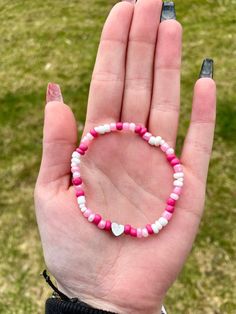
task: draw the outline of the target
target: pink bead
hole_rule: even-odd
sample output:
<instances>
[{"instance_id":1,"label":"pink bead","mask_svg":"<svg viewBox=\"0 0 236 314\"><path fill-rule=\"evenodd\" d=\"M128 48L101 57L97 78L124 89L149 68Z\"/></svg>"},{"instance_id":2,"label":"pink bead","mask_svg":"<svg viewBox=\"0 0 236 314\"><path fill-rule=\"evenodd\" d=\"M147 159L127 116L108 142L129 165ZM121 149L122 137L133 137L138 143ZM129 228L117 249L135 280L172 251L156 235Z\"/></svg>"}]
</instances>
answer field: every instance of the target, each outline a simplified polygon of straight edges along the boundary
<instances>
[{"instance_id":1,"label":"pink bead","mask_svg":"<svg viewBox=\"0 0 236 314\"><path fill-rule=\"evenodd\" d=\"M141 228L137 228L137 237L140 238L142 237L142 229Z\"/></svg>"},{"instance_id":2,"label":"pink bead","mask_svg":"<svg viewBox=\"0 0 236 314\"><path fill-rule=\"evenodd\" d=\"M148 224L147 223L146 228L149 234L153 234L154 232L150 224Z\"/></svg>"},{"instance_id":3,"label":"pink bead","mask_svg":"<svg viewBox=\"0 0 236 314\"><path fill-rule=\"evenodd\" d=\"M108 231L112 230L111 229L111 221L110 220L106 220L105 230Z\"/></svg>"},{"instance_id":4,"label":"pink bead","mask_svg":"<svg viewBox=\"0 0 236 314\"><path fill-rule=\"evenodd\" d=\"M139 134L142 128L142 126L140 125L136 125L135 128L135 133Z\"/></svg>"},{"instance_id":5,"label":"pink bead","mask_svg":"<svg viewBox=\"0 0 236 314\"><path fill-rule=\"evenodd\" d=\"M143 135L143 139L147 141L149 141L149 140L151 137L152 136L151 133L147 132Z\"/></svg>"},{"instance_id":6,"label":"pink bead","mask_svg":"<svg viewBox=\"0 0 236 314\"><path fill-rule=\"evenodd\" d=\"M123 122L123 129L127 131L128 129L129 131L129 123L125 122L124 124Z\"/></svg>"},{"instance_id":7,"label":"pink bead","mask_svg":"<svg viewBox=\"0 0 236 314\"><path fill-rule=\"evenodd\" d=\"M130 235L133 237L137 237L137 229L132 227L131 226Z\"/></svg>"},{"instance_id":8,"label":"pink bead","mask_svg":"<svg viewBox=\"0 0 236 314\"><path fill-rule=\"evenodd\" d=\"M84 151L79 148L76 149L76 150L79 154L84 155L86 153Z\"/></svg>"},{"instance_id":9,"label":"pink bead","mask_svg":"<svg viewBox=\"0 0 236 314\"><path fill-rule=\"evenodd\" d=\"M139 136L143 136L147 131L147 128L143 127L142 127L139 133L141 135Z\"/></svg>"},{"instance_id":10,"label":"pink bead","mask_svg":"<svg viewBox=\"0 0 236 314\"><path fill-rule=\"evenodd\" d=\"M180 195L182 190L182 188L180 187L175 187L173 191L173 193L178 194L176 195Z\"/></svg>"},{"instance_id":11,"label":"pink bead","mask_svg":"<svg viewBox=\"0 0 236 314\"><path fill-rule=\"evenodd\" d=\"M83 213L84 217L88 218L92 212L90 209L85 209L87 210Z\"/></svg>"},{"instance_id":12,"label":"pink bead","mask_svg":"<svg viewBox=\"0 0 236 314\"><path fill-rule=\"evenodd\" d=\"M122 130L123 128L123 123L121 122L117 122L116 125L116 129L118 130Z\"/></svg>"},{"instance_id":13,"label":"pink bead","mask_svg":"<svg viewBox=\"0 0 236 314\"><path fill-rule=\"evenodd\" d=\"M165 211L164 213L163 211L162 217L166 218L168 221L171 219L172 215L173 214L167 211Z\"/></svg>"},{"instance_id":14,"label":"pink bead","mask_svg":"<svg viewBox=\"0 0 236 314\"><path fill-rule=\"evenodd\" d=\"M173 166L175 166L179 164L180 164L180 162L178 158L174 158L176 159L171 160L170 164Z\"/></svg>"},{"instance_id":15,"label":"pink bead","mask_svg":"<svg viewBox=\"0 0 236 314\"><path fill-rule=\"evenodd\" d=\"M83 190L79 190L81 191L76 191L76 197L84 196L85 195Z\"/></svg>"},{"instance_id":16,"label":"pink bead","mask_svg":"<svg viewBox=\"0 0 236 314\"><path fill-rule=\"evenodd\" d=\"M130 234L131 226L130 224L126 224L124 228L124 232L126 235Z\"/></svg>"},{"instance_id":17,"label":"pink bead","mask_svg":"<svg viewBox=\"0 0 236 314\"><path fill-rule=\"evenodd\" d=\"M169 154L171 155L167 155L167 159L169 162L176 158L177 157L173 154Z\"/></svg>"},{"instance_id":18,"label":"pink bead","mask_svg":"<svg viewBox=\"0 0 236 314\"><path fill-rule=\"evenodd\" d=\"M176 201L174 199L170 198L168 198L167 202L167 206L168 205L174 206Z\"/></svg>"},{"instance_id":19,"label":"pink bead","mask_svg":"<svg viewBox=\"0 0 236 314\"><path fill-rule=\"evenodd\" d=\"M96 225L98 225L101 220L102 220L102 217L98 214L96 214L94 218L93 223Z\"/></svg>"},{"instance_id":20,"label":"pink bead","mask_svg":"<svg viewBox=\"0 0 236 314\"><path fill-rule=\"evenodd\" d=\"M160 145L162 146L160 147L163 152L167 152L166 151L169 147L170 146L166 143L162 144L164 145Z\"/></svg>"},{"instance_id":21,"label":"pink bead","mask_svg":"<svg viewBox=\"0 0 236 314\"><path fill-rule=\"evenodd\" d=\"M171 213L173 213L175 209L174 206L168 205L167 205L165 209L167 211Z\"/></svg>"},{"instance_id":22,"label":"pink bead","mask_svg":"<svg viewBox=\"0 0 236 314\"><path fill-rule=\"evenodd\" d=\"M88 147L88 146L83 143L82 142L79 146L79 149L83 151L87 151Z\"/></svg>"},{"instance_id":23,"label":"pink bead","mask_svg":"<svg viewBox=\"0 0 236 314\"><path fill-rule=\"evenodd\" d=\"M75 184L74 189L75 187L75 191L81 191L82 190L81 185L77 185L77 187Z\"/></svg>"},{"instance_id":24,"label":"pink bead","mask_svg":"<svg viewBox=\"0 0 236 314\"><path fill-rule=\"evenodd\" d=\"M71 170L72 173L77 172L81 171L80 170L80 168L78 167L72 167Z\"/></svg>"},{"instance_id":25,"label":"pink bead","mask_svg":"<svg viewBox=\"0 0 236 314\"><path fill-rule=\"evenodd\" d=\"M104 229L106 224L106 221L105 220L101 220L98 225L99 230L100 229Z\"/></svg>"},{"instance_id":26,"label":"pink bead","mask_svg":"<svg viewBox=\"0 0 236 314\"><path fill-rule=\"evenodd\" d=\"M82 179L80 178L74 178L72 181L73 185L78 185L82 184Z\"/></svg>"},{"instance_id":27,"label":"pink bead","mask_svg":"<svg viewBox=\"0 0 236 314\"><path fill-rule=\"evenodd\" d=\"M175 172L182 172L182 170L183 170L181 165L179 163L177 166L176 164L173 168Z\"/></svg>"},{"instance_id":28,"label":"pink bead","mask_svg":"<svg viewBox=\"0 0 236 314\"><path fill-rule=\"evenodd\" d=\"M110 126L111 130L114 131L116 130L116 123L111 123Z\"/></svg>"},{"instance_id":29,"label":"pink bead","mask_svg":"<svg viewBox=\"0 0 236 314\"><path fill-rule=\"evenodd\" d=\"M91 128L90 133L93 137L97 137L98 135L98 133L94 130L96 129L92 129Z\"/></svg>"}]
</instances>

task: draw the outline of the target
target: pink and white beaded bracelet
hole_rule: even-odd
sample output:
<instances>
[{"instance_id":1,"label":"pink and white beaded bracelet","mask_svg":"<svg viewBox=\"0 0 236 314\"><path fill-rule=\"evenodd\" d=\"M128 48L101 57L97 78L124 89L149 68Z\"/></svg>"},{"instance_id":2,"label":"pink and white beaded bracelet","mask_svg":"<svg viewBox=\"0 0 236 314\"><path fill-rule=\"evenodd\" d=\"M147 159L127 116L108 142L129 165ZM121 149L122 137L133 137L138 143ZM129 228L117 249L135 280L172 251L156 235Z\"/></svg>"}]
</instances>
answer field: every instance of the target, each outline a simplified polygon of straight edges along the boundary
<instances>
[{"instance_id":1,"label":"pink and white beaded bracelet","mask_svg":"<svg viewBox=\"0 0 236 314\"><path fill-rule=\"evenodd\" d=\"M148 132L146 128L140 125L136 125L135 123L126 123L118 122L116 123L105 124L93 128L83 137L78 148L73 152L71 162L72 182L75 188L77 200L81 211L84 217L90 222L97 226L99 229L111 232L117 237L123 234L138 238L147 237L152 234L156 234L167 225L173 214L175 209L175 202L179 199L184 182L184 177L183 168L175 154L174 149L169 146L160 136L154 136ZM125 225L116 223L109 220L105 220L98 214L93 213L90 209L86 207L86 203L85 194L82 185L82 179L80 173L80 166L81 157L84 156L89 147L90 143L96 138L101 135L118 131L130 131L137 134L139 136L145 141L152 146L160 147L161 151L165 153L167 160L173 168L174 173L173 176L174 179L173 184L174 187L172 192L167 200L166 207L160 218L152 224L148 224L143 228L135 228L128 224Z\"/></svg>"}]
</instances>

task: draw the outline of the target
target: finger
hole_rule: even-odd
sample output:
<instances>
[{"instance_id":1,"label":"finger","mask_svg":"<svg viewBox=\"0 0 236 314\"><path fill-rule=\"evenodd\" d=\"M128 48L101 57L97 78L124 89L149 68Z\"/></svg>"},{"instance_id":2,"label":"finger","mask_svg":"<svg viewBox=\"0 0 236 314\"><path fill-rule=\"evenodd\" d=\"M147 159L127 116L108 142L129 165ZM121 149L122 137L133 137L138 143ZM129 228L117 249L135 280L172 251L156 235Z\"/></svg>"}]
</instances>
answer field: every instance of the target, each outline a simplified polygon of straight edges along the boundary
<instances>
[{"instance_id":1,"label":"finger","mask_svg":"<svg viewBox=\"0 0 236 314\"><path fill-rule=\"evenodd\" d=\"M43 153L41 165L37 183L41 185L54 184L55 188L59 186L64 189L68 188L70 183L70 156L76 145L77 139L77 131L76 122L73 114L69 107L63 103L63 101L59 86L55 84L49 84L47 94L47 101L50 101L46 104L45 111L43 143Z\"/></svg>"},{"instance_id":2,"label":"finger","mask_svg":"<svg viewBox=\"0 0 236 314\"><path fill-rule=\"evenodd\" d=\"M211 153L212 149L214 130L215 125L216 105L216 89L215 82L210 78L200 78L196 83L194 91L193 104L190 126L185 140L181 158L182 163L184 164L187 169L190 169L192 174L204 183L206 182L208 167Z\"/></svg>"},{"instance_id":3,"label":"finger","mask_svg":"<svg viewBox=\"0 0 236 314\"><path fill-rule=\"evenodd\" d=\"M166 20L161 23L159 29L157 46L155 58L154 84L153 89L152 101L149 118L149 128L152 133L161 135L173 148L175 145L178 123L180 100L180 75L181 61L182 39L182 28L179 22L173 20Z\"/></svg>"},{"instance_id":4,"label":"finger","mask_svg":"<svg viewBox=\"0 0 236 314\"><path fill-rule=\"evenodd\" d=\"M160 16L162 4L162 0L139 0L136 4L130 32L127 57L126 72L124 96L123 100L122 117L122 121L131 121L146 124L150 106L152 89L153 73L153 66L157 33L160 20Z\"/></svg>"},{"instance_id":5,"label":"finger","mask_svg":"<svg viewBox=\"0 0 236 314\"><path fill-rule=\"evenodd\" d=\"M127 2L120 2L113 7L105 23L102 33L96 61L92 77L89 96L86 123L87 130L91 125L98 124L101 122L120 121L120 115L123 92L125 71L125 64L127 44L130 26L132 19L134 5Z\"/></svg>"}]
</instances>

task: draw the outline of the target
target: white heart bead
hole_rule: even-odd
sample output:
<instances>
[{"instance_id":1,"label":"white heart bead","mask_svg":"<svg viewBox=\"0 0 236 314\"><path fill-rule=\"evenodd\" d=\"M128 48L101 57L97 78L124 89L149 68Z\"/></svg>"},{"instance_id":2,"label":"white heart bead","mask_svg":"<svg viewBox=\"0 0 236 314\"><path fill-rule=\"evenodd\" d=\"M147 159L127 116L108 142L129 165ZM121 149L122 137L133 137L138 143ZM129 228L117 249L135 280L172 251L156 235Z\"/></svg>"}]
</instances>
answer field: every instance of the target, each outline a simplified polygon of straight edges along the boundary
<instances>
[{"instance_id":1,"label":"white heart bead","mask_svg":"<svg viewBox=\"0 0 236 314\"><path fill-rule=\"evenodd\" d=\"M169 155L174 154L174 149L173 148L169 148L168 150L167 148L166 154Z\"/></svg>"},{"instance_id":2,"label":"white heart bead","mask_svg":"<svg viewBox=\"0 0 236 314\"><path fill-rule=\"evenodd\" d=\"M155 234L159 233L159 230L156 224L152 224L151 226L153 231Z\"/></svg>"},{"instance_id":3,"label":"white heart bead","mask_svg":"<svg viewBox=\"0 0 236 314\"><path fill-rule=\"evenodd\" d=\"M76 150L74 153L73 151L72 157L75 158L79 159L81 156Z\"/></svg>"},{"instance_id":4,"label":"white heart bead","mask_svg":"<svg viewBox=\"0 0 236 314\"><path fill-rule=\"evenodd\" d=\"M174 173L173 177L176 179L183 178L184 177L184 173L182 172L176 172L178 173Z\"/></svg>"},{"instance_id":5,"label":"white heart bead","mask_svg":"<svg viewBox=\"0 0 236 314\"><path fill-rule=\"evenodd\" d=\"M92 141L94 138L91 133L87 133L86 136L89 141Z\"/></svg>"},{"instance_id":6,"label":"white heart bead","mask_svg":"<svg viewBox=\"0 0 236 314\"><path fill-rule=\"evenodd\" d=\"M123 234L124 232L124 225L115 223L113 222L111 226L111 229L114 235L118 237L119 236Z\"/></svg>"},{"instance_id":7,"label":"white heart bead","mask_svg":"<svg viewBox=\"0 0 236 314\"><path fill-rule=\"evenodd\" d=\"M85 204L86 200L85 201L85 196L81 196L77 198L77 201L79 205L81 204Z\"/></svg>"},{"instance_id":8,"label":"white heart bead","mask_svg":"<svg viewBox=\"0 0 236 314\"><path fill-rule=\"evenodd\" d=\"M159 222L162 226L166 226L168 224L168 220L163 217L159 218L158 222L159 220Z\"/></svg>"},{"instance_id":9,"label":"white heart bead","mask_svg":"<svg viewBox=\"0 0 236 314\"><path fill-rule=\"evenodd\" d=\"M180 180L175 180L173 183L174 186L181 187L183 186L183 182L179 181Z\"/></svg>"},{"instance_id":10,"label":"white heart bead","mask_svg":"<svg viewBox=\"0 0 236 314\"><path fill-rule=\"evenodd\" d=\"M134 132L135 130L136 125L134 123L130 123L129 125L129 129Z\"/></svg>"},{"instance_id":11,"label":"white heart bead","mask_svg":"<svg viewBox=\"0 0 236 314\"><path fill-rule=\"evenodd\" d=\"M170 196L172 199L177 200L179 199L179 195L175 194L176 193L171 193Z\"/></svg>"},{"instance_id":12,"label":"white heart bead","mask_svg":"<svg viewBox=\"0 0 236 314\"><path fill-rule=\"evenodd\" d=\"M161 225L158 219L155 223L159 231L163 228L162 223Z\"/></svg>"},{"instance_id":13,"label":"white heart bead","mask_svg":"<svg viewBox=\"0 0 236 314\"><path fill-rule=\"evenodd\" d=\"M94 220L95 216L95 214L94 213L90 214L90 216L88 217L88 221L91 222Z\"/></svg>"},{"instance_id":14,"label":"white heart bead","mask_svg":"<svg viewBox=\"0 0 236 314\"><path fill-rule=\"evenodd\" d=\"M80 205L80 209L83 214L87 209L87 208L83 203L83 206Z\"/></svg>"},{"instance_id":15,"label":"white heart bead","mask_svg":"<svg viewBox=\"0 0 236 314\"><path fill-rule=\"evenodd\" d=\"M158 146L161 144L162 138L159 136L157 136L156 139L156 141L155 145Z\"/></svg>"},{"instance_id":16,"label":"white heart bead","mask_svg":"<svg viewBox=\"0 0 236 314\"><path fill-rule=\"evenodd\" d=\"M149 234L147 229L145 227L144 229L143 227L142 232L143 237L148 237Z\"/></svg>"},{"instance_id":17,"label":"white heart bead","mask_svg":"<svg viewBox=\"0 0 236 314\"><path fill-rule=\"evenodd\" d=\"M80 173L78 172L74 172L73 174L73 178L77 178L80 177Z\"/></svg>"},{"instance_id":18,"label":"white heart bead","mask_svg":"<svg viewBox=\"0 0 236 314\"><path fill-rule=\"evenodd\" d=\"M155 137L153 136L151 136L148 142L150 145L155 145L156 141Z\"/></svg>"},{"instance_id":19,"label":"white heart bead","mask_svg":"<svg viewBox=\"0 0 236 314\"><path fill-rule=\"evenodd\" d=\"M109 124L105 124L104 127L106 133L112 132L111 131L111 129Z\"/></svg>"}]
</instances>

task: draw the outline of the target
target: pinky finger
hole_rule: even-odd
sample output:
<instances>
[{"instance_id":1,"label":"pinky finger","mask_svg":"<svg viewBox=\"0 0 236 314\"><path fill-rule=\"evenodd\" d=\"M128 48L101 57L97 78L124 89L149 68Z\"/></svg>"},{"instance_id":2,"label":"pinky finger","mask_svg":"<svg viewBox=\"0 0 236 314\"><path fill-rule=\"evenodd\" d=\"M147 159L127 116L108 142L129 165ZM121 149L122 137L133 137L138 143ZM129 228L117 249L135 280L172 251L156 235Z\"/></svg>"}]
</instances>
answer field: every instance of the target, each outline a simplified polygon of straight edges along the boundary
<instances>
[{"instance_id":1,"label":"pinky finger","mask_svg":"<svg viewBox=\"0 0 236 314\"><path fill-rule=\"evenodd\" d=\"M190 170L193 175L205 184L207 177L208 168L212 149L214 134L216 111L216 85L213 79L210 79L212 71L207 78L207 75L200 76L201 78L196 82L194 90L193 102L190 126L184 143L181 159L186 168Z\"/></svg>"}]
</instances>

